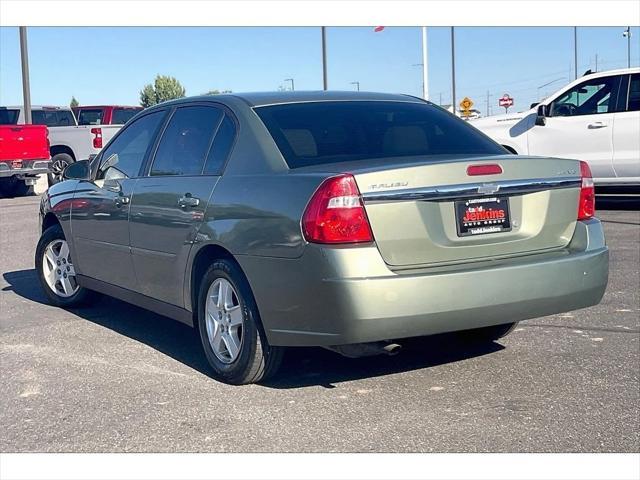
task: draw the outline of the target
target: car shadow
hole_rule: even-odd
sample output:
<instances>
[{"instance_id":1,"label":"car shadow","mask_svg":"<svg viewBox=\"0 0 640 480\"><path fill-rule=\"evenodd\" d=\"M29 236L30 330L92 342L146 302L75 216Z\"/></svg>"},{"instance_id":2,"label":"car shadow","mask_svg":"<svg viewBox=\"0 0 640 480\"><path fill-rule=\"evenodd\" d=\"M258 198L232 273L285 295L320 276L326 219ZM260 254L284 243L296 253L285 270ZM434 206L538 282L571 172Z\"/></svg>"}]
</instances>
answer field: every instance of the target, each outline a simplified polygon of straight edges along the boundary
<instances>
[{"instance_id":1,"label":"car shadow","mask_svg":"<svg viewBox=\"0 0 640 480\"><path fill-rule=\"evenodd\" d=\"M317 386L334 389L337 383L367 378L389 375L456 362L489 354L504 349L499 343L491 342L476 344L465 342L454 335L438 335L429 337L405 339L400 342L404 348L396 357L380 356L352 359L321 348L291 348L287 349L282 367L273 378L261 383L265 388L288 389ZM194 329L179 322L110 297L100 296L97 302L88 307L68 309L73 313L82 318L139 342L143 343L205 375L209 376L211 372ZM2 273L7 285L2 291L10 291L30 301L47 304L47 299L42 291L34 269Z\"/></svg>"}]
</instances>

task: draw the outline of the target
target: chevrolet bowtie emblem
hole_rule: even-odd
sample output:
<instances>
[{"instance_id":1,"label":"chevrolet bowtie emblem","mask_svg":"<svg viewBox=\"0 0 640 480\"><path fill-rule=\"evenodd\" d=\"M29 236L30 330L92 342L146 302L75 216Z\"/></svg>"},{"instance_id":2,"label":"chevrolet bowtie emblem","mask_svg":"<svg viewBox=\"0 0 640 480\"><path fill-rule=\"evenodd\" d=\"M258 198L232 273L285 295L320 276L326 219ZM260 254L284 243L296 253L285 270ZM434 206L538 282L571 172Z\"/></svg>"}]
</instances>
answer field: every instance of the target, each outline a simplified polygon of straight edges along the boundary
<instances>
[{"instance_id":1,"label":"chevrolet bowtie emblem","mask_svg":"<svg viewBox=\"0 0 640 480\"><path fill-rule=\"evenodd\" d=\"M498 184L484 184L478 187L478 193L481 194L491 194L495 193L499 191L500 187Z\"/></svg>"}]
</instances>

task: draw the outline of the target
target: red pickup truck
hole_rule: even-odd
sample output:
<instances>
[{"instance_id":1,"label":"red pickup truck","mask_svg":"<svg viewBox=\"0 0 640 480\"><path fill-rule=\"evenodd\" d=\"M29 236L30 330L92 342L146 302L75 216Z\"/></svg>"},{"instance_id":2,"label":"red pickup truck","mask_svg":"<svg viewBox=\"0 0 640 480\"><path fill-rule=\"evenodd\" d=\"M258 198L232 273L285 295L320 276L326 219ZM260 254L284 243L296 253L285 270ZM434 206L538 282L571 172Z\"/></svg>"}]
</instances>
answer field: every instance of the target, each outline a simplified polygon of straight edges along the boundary
<instances>
[{"instance_id":1,"label":"red pickup truck","mask_svg":"<svg viewBox=\"0 0 640 480\"><path fill-rule=\"evenodd\" d=\"M0 122L0 196L24 196L30 192L39 174L48 174L50 165L50 157L48 131L46 125L4 125ZM0 117L3 112L0 108Z\"/></svg>"}]
</instances>

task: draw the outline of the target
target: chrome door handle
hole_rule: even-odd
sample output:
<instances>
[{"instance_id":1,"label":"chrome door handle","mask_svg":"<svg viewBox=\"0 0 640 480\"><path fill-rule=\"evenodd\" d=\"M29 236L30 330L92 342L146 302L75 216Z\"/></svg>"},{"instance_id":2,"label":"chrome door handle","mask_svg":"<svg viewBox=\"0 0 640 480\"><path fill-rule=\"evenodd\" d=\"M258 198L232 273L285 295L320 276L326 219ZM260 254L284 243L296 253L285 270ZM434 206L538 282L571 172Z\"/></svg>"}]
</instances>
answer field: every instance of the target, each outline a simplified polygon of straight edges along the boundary
<instances>
[{"instance_id":1,"label":"chrome door handle","mask_svg":"<svg viewBox=\"0 0 640 480\"><path fill-rule=\"evenodd\" d=\"M598 121L599 122L595 122L588 124L588 129L597 129L607 127L607 124L606 124L602 122Z\"/></svg>"},{"instance_id":2,"label":"chrome door handle","mask_svg":"<svg viewBox=\"0 0 640 480\"><path fill-rule=\"evenodd\" d=\"M178 200L178 204L181 208L194 207L198 206L200 202L200 199L196 197L193 197L189 194L184 194L186 195L182 197Z\"/></svg>"}]
</instances>

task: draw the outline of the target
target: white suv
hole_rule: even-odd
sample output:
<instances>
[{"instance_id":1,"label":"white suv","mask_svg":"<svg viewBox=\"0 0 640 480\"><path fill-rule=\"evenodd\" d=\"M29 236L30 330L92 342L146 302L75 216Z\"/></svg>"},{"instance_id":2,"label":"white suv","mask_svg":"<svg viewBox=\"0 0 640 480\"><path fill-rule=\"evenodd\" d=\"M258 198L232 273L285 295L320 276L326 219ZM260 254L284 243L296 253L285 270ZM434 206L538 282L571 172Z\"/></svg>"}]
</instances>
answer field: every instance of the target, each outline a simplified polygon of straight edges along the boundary
<instances>
[{"instance_id":1,"label":"white suv","mask_svg":"<svg viewBox=\"0 0 640 480\"><path fill-rule=\"evenodd\" d=\"M469 122L514 153L577 159L588 161L597 186L632 186L634 191L640 191L640 67L595 73L589 73L571 83L527 111L523 112L489 117Z\"/></svg>"}]
</instances>

